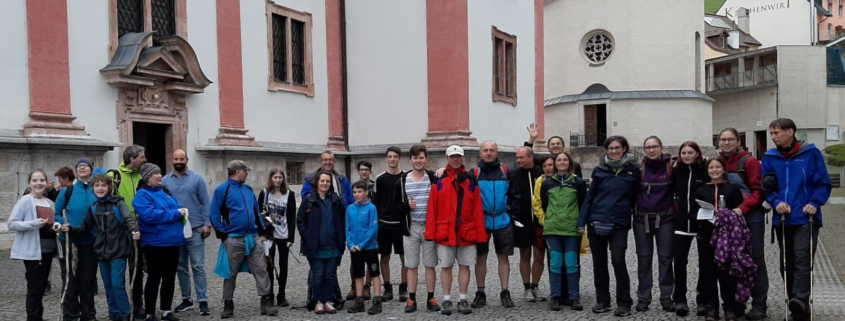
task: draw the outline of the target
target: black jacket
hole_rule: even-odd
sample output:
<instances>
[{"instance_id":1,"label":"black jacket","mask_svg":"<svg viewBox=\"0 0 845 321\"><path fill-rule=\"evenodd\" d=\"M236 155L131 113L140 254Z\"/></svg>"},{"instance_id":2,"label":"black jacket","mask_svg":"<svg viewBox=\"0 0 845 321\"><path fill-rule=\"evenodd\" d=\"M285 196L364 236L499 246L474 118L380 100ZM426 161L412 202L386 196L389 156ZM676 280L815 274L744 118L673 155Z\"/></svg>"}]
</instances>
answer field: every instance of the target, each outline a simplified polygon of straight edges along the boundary
<instances>
[{"instance_id":1,"label":"black jacket","mask_svg":"<svg viewBox=\"0 0 845 321\"><path fill-rule=\"evenodd\" d=\"M737 208L744 200L742 192L738 185L727 183L718 184L718 195L723 195L725 199L726 208L731 209ZM698 189L695 194L695 199L710 203L718 203L716 193L716 185L710 184L706 184ZM700 221L699 230L697 236L698 238L711 239L714 228L714 225L708 221Z\"/></svg>"},{"instance_id":2,"label":"black jacket","mask_svg":"<svg viewBox=\"0 0 845 321\"><path fill-rule=\"evenodd\" d=\"M632 160L623 165L619 172L615 171L602 161L599 166L595 167L591 177L592 181L589 187L586 198L581 208L577 227L584 227L588 223L596 221L615 224L626 228L630 227L639 189L639 167Z\"/></svg>"},{"instance_id":3,"label":"black jacket","mask_svg":"<svg viewBox=\"0 0 845 321\"><path fill-rule=\"evenodd\" d=\"M296 202L295 193L289 189L288 192L288 197L285 215L287 223L288 233L288 239L276 239L278 240L293 243L295 239L296 221ZM266 189L262 189L258 197L259 211L260 209L261 215L265 218L266 230L266 236L269 240L273 237L275 229L272 221L269 216L267 203L268 199L266 194L268 193Z\"/></svg>"},{"instance_id":4,"label":"black jacket","mask_svg":"<svg viewBox=\"0 0 845 321\"><path fill-rule=\"evenodd\" d=\"M321 210L323 203L319 197L319 193L315 192L309 194L303 199L297 214L297 225L301 238L300 252L307 257L312 257L317 256L320 233L319 229L322 223ZM346 248L346 238L345 233L346 229L345 218L346 209L342 202L336 193L331 192L325 196L331 198L332 210L337 219L334 220L334 227L337 232L335 236L335 242L338 246L338 248L342 253Z\"/></svg>"},{"instance_id":5,"label":"black jacket","mask_svg":"<svg viewBox=\"0 0 845 321\"><path fill-rule=\"evenodd\" d=\"M673 182L675 193L674 199L676 212L676 221L674 225L675 231L690 233L697 233L699 226L699 222L697 219L697 214L700 207L695 200L696 191L710 181L707 171L703 163L685 164L682 162L677 162L673 174Z\"/></svg>"},{"instance_id":6,"label":"black jacket","mask_svg":"<svg viewBox=\"0 0 845 321\"><path fill-rule=\"evenodd\" d=\"M99 199L90 206L89 206L84 220L79 227L71 227L70 234L78 234L87 233L96 228L95 232L96 236L94 246L94 250L99 260L107 260L123 258L127 258L131 256L133 249L130 231L136 230L136 224L135 220L131 218L129 209L121 196L113 195L104 200Z\"/></svg>"},{"instance_id":7,"label":"black jacket","mask_svg":"<svg viewBox=\"0 0 845 321\"><path fill-rule=\"evenodd\" d=\"M509 199L510 207L518 209L514 216L515 219L525 226L529 227L533 224L539 224L536 216L534 215L532 203L535 184L538 177L542 176L543 172L541 167L536 165L531 169L527 170L515 165L509 172L509 185L516 189L517 193L520 197L516 197Z\"/></svg>"}]
</instances>

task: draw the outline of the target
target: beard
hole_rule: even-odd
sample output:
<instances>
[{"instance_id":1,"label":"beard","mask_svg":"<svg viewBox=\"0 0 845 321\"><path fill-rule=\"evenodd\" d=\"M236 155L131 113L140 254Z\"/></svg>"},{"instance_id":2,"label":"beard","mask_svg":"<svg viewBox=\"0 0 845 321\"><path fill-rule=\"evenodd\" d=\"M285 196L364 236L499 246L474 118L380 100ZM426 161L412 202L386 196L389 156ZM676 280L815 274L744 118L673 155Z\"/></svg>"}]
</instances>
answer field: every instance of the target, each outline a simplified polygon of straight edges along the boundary
<instances>
[{"instance_id":1,"label":"beard","mask_svg":"<svg viewBox=\"0 0 845 321\"><path fill-rule=\"evenodd\" d=\"M175 170L181 172L185 170L186 168L186 164L175 164L173 165Z\"/></svg>"}]
</instances>

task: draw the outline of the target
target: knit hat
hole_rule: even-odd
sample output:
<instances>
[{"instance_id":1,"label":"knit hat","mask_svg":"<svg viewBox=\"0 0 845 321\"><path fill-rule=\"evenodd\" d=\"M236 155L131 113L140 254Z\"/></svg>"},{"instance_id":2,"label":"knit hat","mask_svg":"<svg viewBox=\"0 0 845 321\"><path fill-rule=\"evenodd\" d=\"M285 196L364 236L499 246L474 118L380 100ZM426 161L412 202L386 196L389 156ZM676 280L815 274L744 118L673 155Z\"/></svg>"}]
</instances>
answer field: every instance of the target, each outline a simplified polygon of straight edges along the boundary
<instances>
[{"instance_id":1,"label":"knit hat","mask_svg":"<svg viewBox=\"0 0 845 321\"><path fill-rule=\"evenodd\" d=\"M90 167L93 171L94 164L93 166L93 161L88 158L84 157L78 160L75 166L77 167L81 164L85 164Z\"/></svg>"},{"instance_id":2,"label":"knit hat","mask_svg":"<svg viewBox=\"0 0 845 321\"><path fill-rule=\"evenodd\" d=\"M161 173L161 169L156 165L152 163L145 163L140 169L140 174L145 182L147 182L153 175Z\"/></svg>"}]
</instances>

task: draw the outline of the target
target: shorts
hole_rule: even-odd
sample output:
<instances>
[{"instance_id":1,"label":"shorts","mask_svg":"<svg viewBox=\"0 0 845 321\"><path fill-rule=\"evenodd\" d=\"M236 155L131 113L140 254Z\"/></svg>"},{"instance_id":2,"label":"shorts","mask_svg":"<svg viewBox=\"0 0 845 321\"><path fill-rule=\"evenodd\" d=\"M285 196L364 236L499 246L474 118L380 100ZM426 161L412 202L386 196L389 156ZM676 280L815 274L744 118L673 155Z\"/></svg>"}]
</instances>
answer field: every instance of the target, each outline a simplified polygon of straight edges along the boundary
<instances>
[{"instance_id":1,"label":"shorts","mask_svg":"<svg viewBox=\"0 0 845 321\"><path fill-rule=\"evenodd\" d=\"M444 269L451 268L454 264L456 260L459 265L469 266L476 264L476 246L471 245L465 246L455 246L437 245L437 254L439 261L438 267Z\"/></svg>"},{"instance_id":2,"label":"shorts","mask_svg":"<svg viewBox=\"0 0 845 321\"><path fill-rule=\"evenodd\" d=\"M487 242L479 243L477 245L477 255L487 255L489 252L489 242L493 239L495 251L497 255L511 256L514 255L514 245L513 224L499 230L492 231L488 230L489 237Z\"/></svg>"},{"instance_id":3,"label":"shorts","mask_svg":"<svg viewBox=\"0 0 845 321\"><path fill-rule=\"evenodd\" d=\"M436 267L438 262L436 246L435 241L428 241L424 239L423 234L426 228L425 223L412 222L410 225L410 236L403 236L403 246L406 253L405 258L405 267L415 269L419 267L421 254L422 256L422 264L426 267Z\"/></svg>"},{"instance_id":4,"label":"shorts","mask_svg":"<svg viewBox=\"0 0 845 321\"><path fill-rule=\"evenodd\" d=\"M354 278L364 278L366 269L369 273L369 277L378 277L380 273L378 253L378 249L372 249L370 250L360 251L351 253L351 259L352 273Z\"/></svg>"},{"instance_id":5,"label":"shorts","mask_svg":"<svg viewBox=\"0 0 845 321\"><path fill-rule=\"evenodd\" d=\"M545 238L543 232L543 228L541 225L537 224L534 228L535 229L534 238L534 242L533 246L537 248L537 249L541 251L545 251L546 249L546 245Z\"/></svg>"},{"instance_id":6,"label":"shorts","mask_svg":"<svg viewBox=\"0 0 845 321\"><path fill-rule=\"evenodd\" d=\"M514 246L516 248L524 248L532 246L535 242L535 226L540 225L538 224L536 225L529 221L531 223L525 224L523 223L524 227L518 227L513 224Z\"/></svg>"},{"instance_id":7,"label":"shorts","mask_svg":"<svg viewBox=\"0 0 845 321\"><path fill-rule=\"evenodd\" d=\"M389 255L392 253L399 255L404 255L403 238L402 232L398 230L392 230L380 229L377 237L378 249L378 253L382 255Z\"/></svg>"}]
</instances>

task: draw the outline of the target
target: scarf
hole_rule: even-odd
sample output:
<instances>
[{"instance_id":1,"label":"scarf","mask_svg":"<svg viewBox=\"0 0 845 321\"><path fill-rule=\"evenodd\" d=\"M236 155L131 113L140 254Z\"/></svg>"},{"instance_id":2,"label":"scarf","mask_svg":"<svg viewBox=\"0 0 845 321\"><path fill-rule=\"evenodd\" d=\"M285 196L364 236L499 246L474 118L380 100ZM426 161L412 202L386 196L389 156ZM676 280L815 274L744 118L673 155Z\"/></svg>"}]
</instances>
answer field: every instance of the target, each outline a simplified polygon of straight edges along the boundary
<instances>
[{"instance_id":1,"label":"scarf","mask_svg":"<svg viewBox=\"0 0 845 321\"><path fill-rule=\"evenodd\" d=\"M617 169L622 167L628 163L632 161L632 156L629 152L624 155L619 159L615 160L611 160L606 153L602 162L608 166L614 169Z\"/></svg>"}]
</instances>

